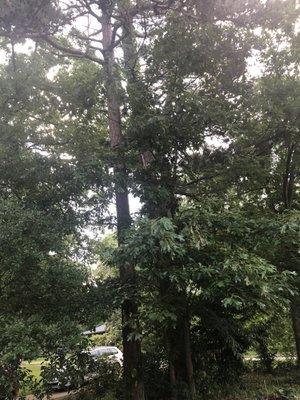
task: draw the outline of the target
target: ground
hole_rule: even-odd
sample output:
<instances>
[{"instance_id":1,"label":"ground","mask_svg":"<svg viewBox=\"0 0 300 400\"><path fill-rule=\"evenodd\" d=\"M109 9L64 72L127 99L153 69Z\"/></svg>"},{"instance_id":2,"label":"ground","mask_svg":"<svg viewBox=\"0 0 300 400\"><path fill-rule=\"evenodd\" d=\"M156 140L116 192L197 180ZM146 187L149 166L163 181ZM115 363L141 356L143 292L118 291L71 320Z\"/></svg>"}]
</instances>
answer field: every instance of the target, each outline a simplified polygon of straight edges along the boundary
<instances>
[{"instance_id":1,"label":"ground","mask_svg":"<svg viewBox=\"0 0 300 400\"><path fill-rule=\"evenodd\" d=\"M35 360L30 362L24 362L23 361L22 366L30 371L35 378L40 378L41 366L45 359L39 358Z\"/></svg>"},{"instance_id":2,"label":"ground","mask_svg":"<svg viewBox=\"0 0 300 400\"><path fill-rule=\"evenodd\" d=\"M300 400L300 370L294 370L296 369L288 371L279 371L272 374L265 374L261 372L253 372L245 374L238 383L234 393L226 396L220 394L216 396L216 400L280 400Z\"/></svg>"},{"instance_id":3,"label":"ground","mask_svg":"<svg viewBox=\"0 0 300 400\"><path fill-rule=\"evenodd\" d=\"M272 374L268 374L256 371L247 373L242 376L231 394L226 394L223 392L218 393L210 400L300 400L300 369L290 369L290 370L281 368L277 370ZM23 364L26 368L30 370L35 377L38 378L40 373L41 364L44 360L40 359L32 362ZM52 399L64 399L68 398L67 393L61 393L56 395ZM28 395L29 394L25 387L24 394ZM29 396L27 400L32 400Z\"/></svg>"}]
</instances>

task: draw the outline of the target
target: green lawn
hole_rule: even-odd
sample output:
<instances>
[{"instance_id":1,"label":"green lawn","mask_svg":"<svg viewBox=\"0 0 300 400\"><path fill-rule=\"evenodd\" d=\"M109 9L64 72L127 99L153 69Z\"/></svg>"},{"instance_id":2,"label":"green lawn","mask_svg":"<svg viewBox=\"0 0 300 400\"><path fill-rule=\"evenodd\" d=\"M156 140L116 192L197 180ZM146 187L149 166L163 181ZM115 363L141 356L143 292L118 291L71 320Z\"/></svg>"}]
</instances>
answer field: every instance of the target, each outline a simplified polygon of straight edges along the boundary
<instances>
[{"instance_id":1,"label":"green lawn","mask_svg":"<svg viewBox=\"0 0 300 400\"><path fill-rule=\"evenodd\" d=\"M44 361L44 359L40 358L30 362L23 362L22 365L25 368L30 371L33 376L38 379L40 376L41 370L41 366Z\"/></svg>"},{"instance_id":2,"label":"green lawn","mask_svg":"<svg viewBox=\"0 0 300 400\"><path fill-rule=\"evenodd\" d=\"M25 361L22 363L22 367L25 368L30 371L31 375L37 380L41 379L40 378L41 370L42 363L46 361L42 358L40 358L30 362ZM25 386L21 388L21 393L22 395L26 395L30 394L30 391L28 387Z\"/></svg>"},{"instance_id":3,"label":"green lawn","mask_svg":"<svg viewBox=\"0 0 300 400\"><path fill-rule=\"evenodd\" d=\"M42 361L36 360L31 362L30 363L26 361L22 363L22 366L30 371L32 375L33 376L38 379L40 377L41 371L41 365Z\"/></svg>"}]
</instances>

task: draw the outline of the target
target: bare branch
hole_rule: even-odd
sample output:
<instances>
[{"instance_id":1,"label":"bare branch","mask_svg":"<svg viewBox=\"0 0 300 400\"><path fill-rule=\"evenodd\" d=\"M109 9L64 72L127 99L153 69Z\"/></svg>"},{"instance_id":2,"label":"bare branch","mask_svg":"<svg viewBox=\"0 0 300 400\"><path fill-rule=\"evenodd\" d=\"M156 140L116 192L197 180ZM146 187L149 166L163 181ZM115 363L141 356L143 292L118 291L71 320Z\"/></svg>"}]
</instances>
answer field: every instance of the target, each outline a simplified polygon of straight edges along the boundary
<instances>
[{"instance_id":1,"label":"bare branch","mask_svg":"<svg viewBox=\"0 0 300 400\"><path fill-rule=\"evenodd\" d=\"M57 41L49 36L48 34L39 32L32 33L16 32L11 33L4 30L0 31L0 36L12 39L29 38L27 39L39 40L43 41L47 43L56 49L70 56L83 59L84 58L92 61L102 65L104 63L102 59L81 50L70 47L65 46L61 44Z\"/></svg>"},{"instance_id":2,"label":"bare branch","mask_svg":"<svg viewBox=\"0 0 300 400\"><path fill-rule=\"evenodd\" d=\"M51 38L47 36L45 37L41 37L42 41L43 40L58 50L70 55L76 58L85 58L95 62L102 65L103 64L103 60L95 56L89 54L78 49L75 49L70 47L66 47L57 42Z\"/></svg>"},{"instance_id":3,"label":"bare branch","mask_svg":"<svg viewBox=\"0 0 300 400\"><path fill-rule=\"evenodd\" d=\"M99 22L101 23L101 16L100 16L93 11L90 5L87 0L80 0L80 2L82 5L86 7L90 14L91 15Z\"/></svg>"}]
</instances>

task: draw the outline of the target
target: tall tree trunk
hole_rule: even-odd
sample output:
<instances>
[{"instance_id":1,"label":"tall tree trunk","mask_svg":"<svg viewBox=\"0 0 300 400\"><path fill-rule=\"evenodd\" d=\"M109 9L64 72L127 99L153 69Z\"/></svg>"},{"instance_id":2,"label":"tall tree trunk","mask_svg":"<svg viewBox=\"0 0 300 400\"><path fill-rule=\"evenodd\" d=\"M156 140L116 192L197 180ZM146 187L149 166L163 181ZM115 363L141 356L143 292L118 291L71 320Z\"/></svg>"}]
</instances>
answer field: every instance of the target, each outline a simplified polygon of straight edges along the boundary
<instances>
[{"instance_id":1,"label":"tall tree trunk","mask_svg":"<svg viewBox=\"0 0 300 400\"><path fill-rule=\"evenodd\" d=\"M294 189L295 179L296 158L298 150L296 144L292 143L287 146L287 153L285 167L285 172L283 177L282 192L283 201L284 205L284 209L289 209L292 205L292 198ZM292 323L294 334L297 356L297 364L300 368L300 296L296 295L292 301L291 311ZM299 276L300 271L297 271Z\"/></svg>"},{"instance_id":2,"label":"tall tree trunk","mask_svg":"<svg viewBox=\"0 0 300 400\"><path fill-rule=\"evenodd\" d=\"M184 317L184 349L186 365L186 370L187 380L189 388L189 392L191 400L195 400L196 396L196 389L195 385L193 368L192 353L191 345L190 330L190 320L188 310L187 308Z\"/></svg>"},{"instance_id":3,"label":"tall tree trunk","mask_svg":"<svg viewBox=\"0 0 300 400\"><path fill-rule=\"evenodd\" d=\"M132 17L128 11L130 10L130 0L122 0L120 3L122 7L123 25L123 46L125 73L127 82L127 89L130 107L133 118L140 118L147 114L147 109L150 105L148 104L147 91L145 88L140 75L139 61ZM194 400L196 395L190 338L190 329L188 315L187 313L184 328L184 336L180 363L185 366L185 372L178 378L187 383L189 387L190 399ZM163 180L167 183L167 186L170 193L170 198L167 204L159 204L153 207L153 203L148 209L148 215L150 218L171 217L175 214L178 204L173 192L169 190L170 176L169 166L165 165L162 169L162 175L166 175ZM177 381L177 376L179 371L176 371L175 363L173 358L177 350L178 345L175 340L171 340L167 336L165 339L167 352L169 355L169 367L170 381L172 389L172 400L178 400ZM145 168L154 161L151 148L146 148L143 146L140 150L141 157ZM171 282L160 282L162 299L165 291L172 290ZM176 336L176 331L171 334Z\"/></svg>"},{"instance_id":4,"label":"tall tree trunk","mask_svg":"<svg viewBox=\"0 0 300 400\"><path fill-rule=\"evenodd\" d=\"M178 396L177 383L175 367L173 362L170 356L169 357L169 369L171 388L171 400L178 400Z\"/></svg>"},{"instance_id":5,"label":"tall tree trunk","mask_svg":"<svg viewBox=\"0 0 300 400\"><path fill-rule=\"evenodd\" d=\"M297 356L297 364L300 369L300 296L298 296L293 299L291 310L293 326L295 340Z\"/></svg>"},{"instance_id":6,"label":"tall tree trunk","mask_svg":"<svg viewBox=\"0 0 300 400\"><path fill-rule=\"evenodd\" d=\"M114 51L112 47L112 31L111 14L109 9L103 9L102 22L103 45L105 62L104 66L106 78L106 84L108 115L108 120L111 146L115 153L114 171L115 181L115 189L117 216L118 234L118 242L120 246L124 241L124 232L130 227L131 221L129 206L127 182L127 171L122 157L123 153L124 143L121 127L121 121L118 88L120 84L115 74L115 66ZM140 340L136 338L138 306L131 296L122 303L122 322L123 328L122 332L123 340L124 362L125 394L125 400L144 400L144 388L142 379L141 356L141 348ZM136 283L134 266L128 263L120 266L120 271L121 285L134 291Z\"/></svg>"},{"instance_id":7,"label":"tall tree trunk","mask_svg":"<svg viewBox=\"0 0 300 400\"><path fill-rule=\"evenodd\" d=\"M293 190L294 182L295 166L294 159L296 147L294 144L293 144L288 147L285 172L283 179L283 185L282 189L283 195L283 200L285 209L289 209L291 205L292 201Z\"/></svg>"}]
</instances>

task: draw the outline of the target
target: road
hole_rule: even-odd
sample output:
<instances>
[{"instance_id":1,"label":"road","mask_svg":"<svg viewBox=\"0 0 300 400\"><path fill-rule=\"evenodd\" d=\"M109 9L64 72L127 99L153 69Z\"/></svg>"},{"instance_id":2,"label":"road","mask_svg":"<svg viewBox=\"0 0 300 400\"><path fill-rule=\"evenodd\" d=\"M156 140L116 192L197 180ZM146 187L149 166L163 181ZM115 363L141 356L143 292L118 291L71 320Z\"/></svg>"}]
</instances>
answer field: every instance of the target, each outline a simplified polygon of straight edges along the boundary
<instances>
[{"instance_id":1,"label":"road","mask_svg":"<svg viewBox=\"0 0 300 400\"><path fill-rule=\"evenodd\" d=\"M51 396L51 400L59 400L59 399L61 400L68 399L71 393L72 394L72 392L70 393L66 392L65 392L61 392L57 393ZM31 395L30 395L26 397L26 400L35 400L35 397ZM74 395L74 392L73 393Z\"/></svg>"},{"instance_id":2,"label":"road","mask_svg":"<svg viewBox=\"0 0 300 400\"><path fill-rule=\"evenodd\" d=\"M243 358L247 361L260 361L260 358L257 356L246 356ZM283 356L275 356L274 360L277 361L287 361L288 359L287 357ZM296 357L292 357L291 359L296 360Z\"/></svg>"}]
</instances>

